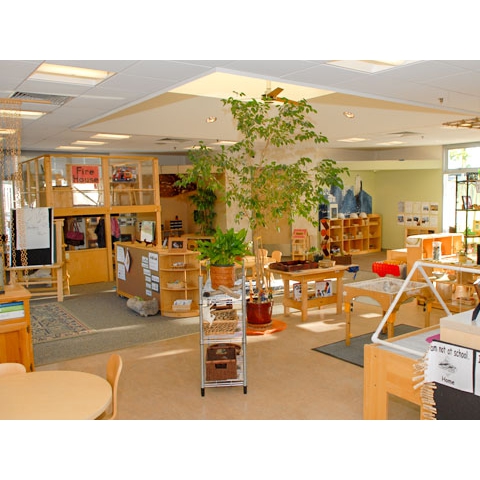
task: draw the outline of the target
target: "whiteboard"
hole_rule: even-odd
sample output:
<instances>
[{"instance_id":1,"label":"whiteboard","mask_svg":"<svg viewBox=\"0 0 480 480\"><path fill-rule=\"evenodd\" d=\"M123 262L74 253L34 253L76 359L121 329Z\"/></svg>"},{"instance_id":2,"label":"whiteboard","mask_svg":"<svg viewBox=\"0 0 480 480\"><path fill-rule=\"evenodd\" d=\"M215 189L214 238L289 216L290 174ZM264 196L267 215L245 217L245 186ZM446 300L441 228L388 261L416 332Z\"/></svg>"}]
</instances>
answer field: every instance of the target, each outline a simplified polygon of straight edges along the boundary
<instances>
[{"instance_id":1,"label":"whiteboard","mask_svg":"<svg viewBox=\"0 0 480 480\"><path fill-rule=\"evenodd\" d=\"M35 266L50 265L55 263L54 233L53 212L52 208L48 207L43 207L39 208L25 208L13 210L12 214L13 227L15 234L11 244L11 253L10 266L13 266L13 259L14 257L16 266L22 266L22 251L26 251L27 261L27 266Z\"/></svg>"}]
</instances>

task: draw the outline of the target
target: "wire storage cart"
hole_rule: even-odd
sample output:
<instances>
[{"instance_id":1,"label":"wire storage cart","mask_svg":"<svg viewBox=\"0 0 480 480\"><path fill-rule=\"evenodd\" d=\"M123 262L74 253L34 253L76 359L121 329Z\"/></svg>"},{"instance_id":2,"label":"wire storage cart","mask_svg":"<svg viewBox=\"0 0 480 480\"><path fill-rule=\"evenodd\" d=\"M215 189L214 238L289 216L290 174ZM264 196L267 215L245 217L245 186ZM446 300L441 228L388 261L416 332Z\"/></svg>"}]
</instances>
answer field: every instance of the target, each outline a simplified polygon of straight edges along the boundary
<instances>
[{"instance_id":1,"label":"wire storage cart","mask_svg":"<svg viewBox=\"0 0 480 480\"><path fill-rule=\"evenodd\" d=\"M199 280L200 333L201 395L205 396L205 388L214 387L220 387L243 386L244 395L247 393L246 337L246 308L245 271L243 267L240 286L236 284L232 289L220 287L220 290L211 291L206 289L201 276Z\"/></svg>"}]
</instances>

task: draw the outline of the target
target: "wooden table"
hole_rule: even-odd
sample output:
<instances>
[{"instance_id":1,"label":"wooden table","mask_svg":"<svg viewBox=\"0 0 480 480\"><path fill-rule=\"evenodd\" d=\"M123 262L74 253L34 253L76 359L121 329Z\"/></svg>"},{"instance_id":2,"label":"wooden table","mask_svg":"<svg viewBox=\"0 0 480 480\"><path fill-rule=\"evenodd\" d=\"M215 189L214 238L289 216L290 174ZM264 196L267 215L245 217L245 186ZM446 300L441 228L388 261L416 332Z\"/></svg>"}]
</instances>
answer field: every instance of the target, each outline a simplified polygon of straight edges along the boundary
<instances>
[{"instance_id":1,"label":"wooden table","mask_svg":"<svg viewBox=\"0 0 480 480\"><path fill-rule=\"evenodd\" d=\"M56 420L95 419L105 411L110 404L112 396L112 388L105 378L92 374L76 371L60 371L39 371L0 377L0 419L33 420L37 419Z\"/></svg>"},{"instance_id":2,"label":"wooden table","mask_svg":"<svg viewBox=\"0 0 480 480\"><path fill-rule=\"evenodd\" d=\"M355 282L344 286L344 299L346 318L346 324L345 339L346 345L350 345L351 333L351 312L353 308L353 301L358 297L369 297L375 300L381 307L384 315L390 307L401 287L404 283L403 280L392 278L378 278L359 282ZM397 312L402 304L412 298L420 298L424 300L425 320L425 327L430 326L430 314L434 297L430 288L426 283L420 282L409 282L408 287L404 290L388 318L387 325L387 330L388 338L392 338L394 334L394 326Z\"/></svg>"},{"instance_id":3,"label":"wooden table","mask_svg":"<svg viewBox=\"0 0 480 480\"><path fill-rule=\"evenodd\" d=\"M303 323L307 318L307 312L309 308L319 307L330 304L337 304L337 313L342 313L343 273L352 266L350 265L339 265L334 267L310 269L294 271L283 271L276 269L268 269L281 276L284 284L284 291L283 298L284 314L288 316L290 307L301 311L301 319ZM308 283L311 282L328 281L326 280L335 280L337 283L336 293L333 293L329 296L318 296L309 298L308 291ZM301 292L301 296L300 300L296 300L290 291L290 282L295 282L300 284Z\"/></svg>"}]
</instances>

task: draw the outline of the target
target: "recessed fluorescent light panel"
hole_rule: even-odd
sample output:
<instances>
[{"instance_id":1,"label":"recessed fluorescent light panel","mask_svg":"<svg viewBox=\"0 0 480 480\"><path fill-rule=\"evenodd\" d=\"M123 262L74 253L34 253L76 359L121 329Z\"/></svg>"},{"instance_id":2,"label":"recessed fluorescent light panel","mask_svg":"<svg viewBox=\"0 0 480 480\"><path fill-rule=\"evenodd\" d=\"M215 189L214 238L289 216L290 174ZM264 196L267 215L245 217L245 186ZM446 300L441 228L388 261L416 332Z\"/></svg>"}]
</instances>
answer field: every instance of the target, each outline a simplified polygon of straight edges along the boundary
<instances>
[{"instance_id":1,"label":"recessed fluorescent light panel","mask_svg":"<svg viewBox=\"0 0 480 480\"><path fill-rule=\"evenodd\" d=\"M335 60L333 61L327 62L328 64L348 69L353 70L369 73L375 73L383 71L412 63L417 62L417 60Z\"/></svg>"},{"instance_id":2,"label":"recessed fluorescent light panel","mask_svg":"<svg viewBox=\"0 0 480 480\"><path fill-rule=\"evenodd\" d=\"M383 146L400 145L404 143L405 142L399 141L389 141L391 142L387 142L377 143L378 146Z\"/></svg>"},{"instance_id":3,"label":"recessed fluorescent light panel","mask_svg":"<svg viewBox=\"0 0 480 480\"><path fill-rule=\"evenodd\" d=\"M131 137L131 135L117 134L108 134L100 133L91 137L91 138L110 139L127 139Z\"/></svg>"},{"instance_id":4,"label":"recessed fluorescent light panel","mask_svg":"<svg viewBox=\"0 0 480 480\"><path fill-rule=\"evenodd\" d=\"M15 133L16 131L15 129L1 128L0 129L0 135L10 135Z\"/></svg>"},{"instance_id":5,"label":"recessed fluorescent light panel","mask_svg":"<svg viewBox=\"0 0 480 480\"><path fill-rule=\"evenodd\" d=\"M45 112L21 110L0 109L0 115L6 117L16 117L20 116L21 118L28 119L37 119L41 117L47 113Z\"/></svg>"},{"instance_id":6,"label":"recessed fluorescent light panel","mask_svg":"<svg viewBox=\"0 0 480 480\"><path fill-rule=\"evenodd\" d=\"M216 141L218 142L213 142L212 145L225 145L227 146L236 144L238 142L232 141Z\"/></svg>"},{"instance_id":7,"label":"recessed fluorescent light panel","mask_svg":"<svg viewBox=\"0 0 480 480\"><path fill-rule=\"evenodd\" d=\"M92 146L99 145L103 145L107 142L98 141L80 140L79 140L72 143L74 145L88 145Z\"/></svg>"},{"instance_id":8,"label":"recessed fluorescent light panel","mask_svg":"<svg viewBox=\"0 0 480 480\"><path fill-rule=\"evenodd\" d=\"M193 145L193 146L183 148L186 150L197 150L201 149L201 146L197 145ZM209 150L212 148L207 146L206 149Z\"/></svg>"},{"instance_id":9,"label":"recessed fluorescent light panel","mask_svg":"<svg viewBox=\"0 0 480 480\"><path fill-rule=\"evenodd\" d=\"M84 68L74 67L62 65L42 63L28 79L73 84L95 86L116 73L112 72Z\"/></svg>"},{"instance_id":10,"label":"recessed fluorescent light panel","mask_svg":"<svg viewBox=\"0 0 480 480\"><path fill-rule=\"evenodd\" d=\"M57 149L55 150L82 150L86 149L86 147L74 146L59 146L55 148Z\"/></svg>"},{"instance_id":11,"label":"recessed fluorescent light panel","mask_svg":"<svg viewBox=\"0 0 480 480\"><path fill-rule=\"evenodd\" d=\"M350 137L352 138L340 139L338 141L350 143L354 143L366 141L369 139L356 137Z\"/></svg>"}]
</instances>

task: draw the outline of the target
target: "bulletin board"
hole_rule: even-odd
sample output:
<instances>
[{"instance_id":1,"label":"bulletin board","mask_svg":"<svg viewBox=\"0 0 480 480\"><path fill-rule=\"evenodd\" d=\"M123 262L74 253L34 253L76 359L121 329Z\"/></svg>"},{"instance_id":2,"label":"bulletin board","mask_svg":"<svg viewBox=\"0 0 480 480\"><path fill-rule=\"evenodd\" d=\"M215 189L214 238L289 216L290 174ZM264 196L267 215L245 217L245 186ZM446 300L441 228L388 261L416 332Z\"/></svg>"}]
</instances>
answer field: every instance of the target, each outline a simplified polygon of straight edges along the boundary
<instances>
[{"instance_id":1,"label":"bulletin board","mask_svg":"<svg viewBox=\"0 0 480 480\"><path fill-rule=\"evenodd\" d=\"M116 278L117 294L128 298L139 297L145 300L150 300L156 297L160 305L159 251L154 247L135 246L130 242L115 242Z\"/></svg>"},{"instance_id":2,"label":"bulletin board","mask_svg":"<svg viewBox=\"0 0 480 480\"><path fill-rule=\"evenodd\" d=\"M51 265L55 263L55 235L53 217L53 209L48 207L38 208L30 208L25 208L12 210L12 238L10 244L11 249L10 262L10 267L12 267L14 258L16 266L22 266L22 251L26 251L27 266L31 267L47 265Z\"/></svg>"}]
</instances>

